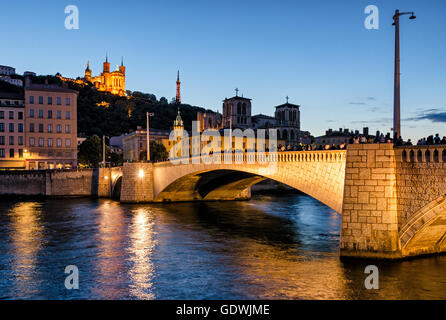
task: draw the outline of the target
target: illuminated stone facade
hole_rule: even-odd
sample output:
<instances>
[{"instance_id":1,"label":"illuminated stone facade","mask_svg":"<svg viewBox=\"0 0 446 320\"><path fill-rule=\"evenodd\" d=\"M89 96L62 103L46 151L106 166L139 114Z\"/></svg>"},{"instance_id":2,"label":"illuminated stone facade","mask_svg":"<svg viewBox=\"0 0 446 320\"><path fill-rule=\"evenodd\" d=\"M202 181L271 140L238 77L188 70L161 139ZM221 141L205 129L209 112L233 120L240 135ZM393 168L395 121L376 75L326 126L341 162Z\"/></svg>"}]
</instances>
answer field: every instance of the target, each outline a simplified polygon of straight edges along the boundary
<instances>
[{"instance_id":1,"label":"illuminated stone facade","mask_svg":"<svg viewBox=\"0 0 446 320\"><path fill-rule=\"evenodd\" d=\"M126 96L125 87L125 75L126 69L123 64L123 60L121 60L121 65L114 71L110 72L110 64L108 61L108 57L106 57L106 60L103 64L103 71L100 75L96 76L92 76L92 71L89 66L89 63L87 63L87 67L85 70L84 81L88 81L92 83L96 87L98 91L104 91L109 92L116 95L122 96Z\"/></svg>"}]
</instances>

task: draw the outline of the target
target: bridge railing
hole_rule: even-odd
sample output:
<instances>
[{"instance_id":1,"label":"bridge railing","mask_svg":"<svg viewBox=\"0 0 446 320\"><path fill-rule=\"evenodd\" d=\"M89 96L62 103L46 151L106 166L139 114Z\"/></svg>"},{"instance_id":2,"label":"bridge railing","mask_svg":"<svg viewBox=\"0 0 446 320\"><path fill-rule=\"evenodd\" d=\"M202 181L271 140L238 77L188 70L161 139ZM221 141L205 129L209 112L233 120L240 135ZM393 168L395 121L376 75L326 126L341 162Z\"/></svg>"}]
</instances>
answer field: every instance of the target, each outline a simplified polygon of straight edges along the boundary
<instances>
[{"instance_id":1,"label":"bridge railing","mask_svg":"<svg viewBox=\"0 0 446 320\"><path fill-rule=\"evenodd\" d=\"M426 146L403 146L395 148L396 160L400 162L423 163L446 163L446 145L430 145Z\"/></svg>"},{"instance_id":2,"label":"bridge railing","mask_svg":"<svg viewBox=\"0 0 446 320\"><path fill-rule=\"evenodd\" d=\"M249 164L260 163L266 164L272 162L336 162L345 161L346 157L346 150L327 150L323 151L292 151L271 153L267 152L263 153L248 152L242 153L222 153L219 155L221 163ZM185 160L189 163L206 163L206 156L195 156L197 157L176 158L176 160L182 160L181 163ZM170 161L156 163L155 165L169 164ZM210 155L210 157L214 157L218 155Z\"/></svg>"}]
</instances>

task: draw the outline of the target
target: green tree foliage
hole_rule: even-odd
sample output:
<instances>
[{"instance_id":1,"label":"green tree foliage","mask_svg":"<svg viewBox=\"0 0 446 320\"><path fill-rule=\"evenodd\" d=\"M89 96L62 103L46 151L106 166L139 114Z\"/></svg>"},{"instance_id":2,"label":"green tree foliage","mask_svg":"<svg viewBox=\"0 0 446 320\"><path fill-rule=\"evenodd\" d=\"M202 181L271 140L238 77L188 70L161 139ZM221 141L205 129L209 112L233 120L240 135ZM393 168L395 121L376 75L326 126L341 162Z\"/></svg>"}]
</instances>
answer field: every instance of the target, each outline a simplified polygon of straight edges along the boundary
<instances>
[{"instance_id":1,"label":"green tree foliage","mask_svg":"<svg viewBox=\"0 0 446 320\"><path fill-rule=\"evenodd\" d=\"M183 118L186 130L191 130L192 121L197 119L196 113L210 111L203 108L184 104L169 104L167 99L162 96L158 102L156 95L134 91L126 90L128 96L122 97L105 92L97 91L93 84L89 83L84 84L80 84L73 82L67 82L68 87L79 92L78 99L78 133L82 136L90 136L95 134L99 136L118 136L136 129L138 125L145 128L146 124L146 113L149 112L156 114L150 120L150 127L156 129L170 130L177 113L177 108L180 108L182 118ZM33 83L44 83L46 79L49 84L63 85L62 81L58 78L54 76L38 76L31 79Z\"/></svg>"},{"instance_id":2,"label":"green tree foliage","mask_svg":"<svg viewBox=\"0 0 446 320\"><path fill-rule=\"evenodd\" d=\"M80 145L78 155L78 160L81 165L91 167L97 167L102 160L102 146L101 139L97 135L93 135L88 138Z\"/></svg>"},{"instance_id":3,"label":"green tree foliage","mask_svg":"<svg viewBox=\"0 0 446 320\"><path fill-rule=\"evenodd\" d=\"M151 141L150 144L150 157L152 162L162 161L168 159L169 155L164 145L156 141ZM147 159L147 150L144 150L140 152L140 160L142 161L146 161Z\"/></svg>"}]
</instances>

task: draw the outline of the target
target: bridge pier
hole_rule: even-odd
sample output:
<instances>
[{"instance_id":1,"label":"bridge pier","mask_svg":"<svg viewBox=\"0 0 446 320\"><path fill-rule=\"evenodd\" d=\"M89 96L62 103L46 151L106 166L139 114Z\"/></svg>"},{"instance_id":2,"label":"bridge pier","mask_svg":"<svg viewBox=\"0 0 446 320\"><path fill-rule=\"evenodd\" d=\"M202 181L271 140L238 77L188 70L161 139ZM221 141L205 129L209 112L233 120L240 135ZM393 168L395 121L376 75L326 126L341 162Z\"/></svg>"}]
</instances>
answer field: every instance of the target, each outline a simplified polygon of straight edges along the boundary
<instances>
[{"instance_id":1,"label":"bridge pier","mask_svg":"<svg viewBox=\"0 0 446 320\"><path fill-rule=\"evenodd\" d=\"M153 163L124 163L122 171L122 183L120 201L124 203L131 203L152 202L154 199Z\"/></svg>"},{"instance_id":2,"label":"bridge pier","mask_svg":"<svg viewBox=\"0 0 446 320\"><path fill-rule=\"evenodd\" d=\"M359 144L348 146L346 161L346 169L343 202L341 231L340 256L371 258L402 258L399 241L397 188L396 161L394 146L390 144Z\"/></svg>"}]
</instances>

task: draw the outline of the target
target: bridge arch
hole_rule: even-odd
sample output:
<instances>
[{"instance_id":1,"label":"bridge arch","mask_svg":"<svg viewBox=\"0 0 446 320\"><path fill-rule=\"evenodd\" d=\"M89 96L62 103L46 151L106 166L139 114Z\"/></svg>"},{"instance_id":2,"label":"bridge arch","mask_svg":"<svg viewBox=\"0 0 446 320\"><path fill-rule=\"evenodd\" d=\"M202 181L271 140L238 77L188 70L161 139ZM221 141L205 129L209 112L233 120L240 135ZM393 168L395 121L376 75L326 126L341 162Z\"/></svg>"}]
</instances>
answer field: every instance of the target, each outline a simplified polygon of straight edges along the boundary
<instances>
[{"instance_id":1,"label":"bridge arch","mask_svg":"<svg viewBox=\"0 0 446 320\"><path fill-rule=\"evenodd\" d=\"M446 251L446 194L439 197L422 208L413 216L400 231L400 243L403 255L408 256L423 254L428 254L442 252Z\"/></svg>"},{"instance_id":2,"label":"bridge arch","mask_svg":"<svg viewBox=\"0 0 446 320\"><path fill-rule=\"evenodd\" d=\"M345 170L345 151L330 151L296 152L278 153L267 166L258 163L228 164L223 163L208 165L202 163L198 164L191 164L173 165L169 163L158 163L153 165L154 195L154 201L158 202L171 201L218 200L225 200L248 197L250 193L246 190L251 186L265 179L270 179L287 185L303 192L320 201L340 213L342 212Z\"/></svg>"}]
</instances>

